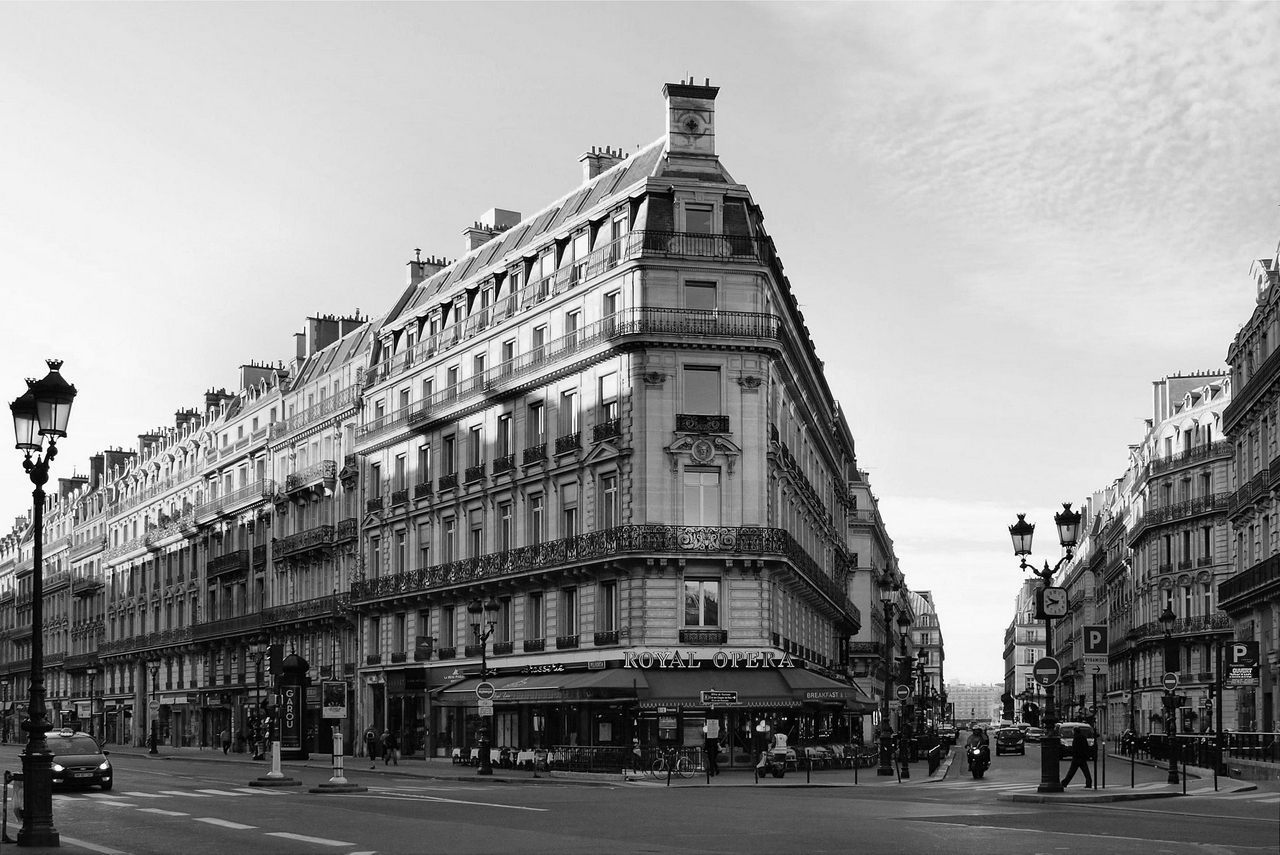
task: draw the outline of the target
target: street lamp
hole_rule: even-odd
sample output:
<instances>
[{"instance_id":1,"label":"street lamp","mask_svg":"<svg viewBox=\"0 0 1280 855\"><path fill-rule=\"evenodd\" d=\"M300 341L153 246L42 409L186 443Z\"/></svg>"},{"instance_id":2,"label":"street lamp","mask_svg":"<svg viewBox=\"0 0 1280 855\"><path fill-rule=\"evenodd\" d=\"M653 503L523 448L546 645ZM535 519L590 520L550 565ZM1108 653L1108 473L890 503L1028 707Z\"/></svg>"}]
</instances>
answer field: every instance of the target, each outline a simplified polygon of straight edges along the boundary
<instances>
[{"instance_id":1,"label":"street lamp","mask_svg":"<svg viewBox=\"0 0 1280 855\"><path fill-rule=\"evenodd\" d=\"M28 718L23 724L29 736L22 757L25 802L22 827L16 840L19 846L60 846L60 836L53 824L52 799L52 757L44 734L49 728L43 662L43 513L46 496L43 488L48 479L48 465L57 454L56 439L64 437L76 389L60 375L61 360L46 360L50 372L41 380L27 380L28 390L11 404L17 449L24 453L23 467L33 484L33 540L31 669ZM49 437L47 452L43 447L44 437Z\"/></svg>"},{"instance_id":2,"label":"street lamp","mask_svg":"<svg viewBox=\"0 0 1280 855\"><path fill-rule=\"evenodd\" d=\"M1166 687L1164 695L1165 719L1165 728L1169 758L1167 783L1172 784L1179 784L1179 775L1177 767L1177 733L1176 710L1174 706L1174 691ZM1171 672L1170 664L1173 652L1172 629L1177 617L1167 603L1158 620L1164 630L1164 644L1165 670Z\"/></svg>"},{"instance_id":3,"label":"street lamp","mask_svg":"<svg viewBox=\"0 0 1280 855\"><path fill-rule=\"evenodd\" d=\"M1063 503L1063 511L1053 516L1065 554L1051 570L1047 561L1041 571L1028 563L1025 557L1031 554L1031 547L1035 524L1025 522L1025 514L1018 514L1016 523L1009 527L1015 554L1022 558L1020 569L1032 571L1042 582L1042 592L1050 588L1053 576L1072 556L1078 537L1081 515L1072 511L1070 503ZM1062 789L1059 773L1059 743L1054 733L1057 722L1053 684L1045 685L1046 707L1043 724L1045 735L1041 742L1041 782L1036 790L1041 793L1060 793ZM1043 618L1045 625L1045 646L1046 658L1052 655L1052 618L1046 614Z\"/></svg>"},{"instance_id":4,"label":"street lamp","mask_svg":"<svg viewBox=\"0 0 1280 855\"><path fill-rule=\"evenodd\" d=\"M158 754L159 727L158 677L161 662L159 658L148 659L152 681L152 700L149 706L151 715L149 743L149 754Z\"/></svg>"},{"instance_id":5,"label":"street lamp","mask_svg":"<svg viewBox=\"0 0 1280 855\"><path fill-rule=\"evenodd\" d=\"M248 650L255 662L255 682L252 730L251 735L254 741L254 752L251 760L265 760L263 750L265 738L262 732L263 726L262 681L263 683L262 662L269 649L267 644L261 641L257 641L248 646Z\"/></svg>"},{"instance_id":6,"label":"street lamp","mask_svg":"<svg viewBox=\"0 0 1280 855\"><path fill-rule=\"evenodd\" d=\"M94 666L90 666L84 670L89 679L89 702L90 706L89 727L89 733L92 738L94 736L96 711L95 686L96 676L99 670Z\"/></svg>"},{"instance_id":7,"label":"street lamp","mask_svg":"<svg viewBox=\"0 0 1280 855\"><path fill-rule=\"evenodd\" d=\"M891 690L892 622L895 598L900 586L892 581L886 571L879 582L884 621L884 648L883 652L884 682L880 728L878 739L879 743L879 761L877 769L877 776L892 776L894 772L892 761L892 734L889 726L890 716L889 708Z\"/></svg>"},{"instance_id":8,"label":"street lamp","mask_svg":"<svg viewBox=\"0 0 1280 855\"><path fill-rule=\"evenodd\" d=\"M479 646L482 661L481 680L486 680L489 675L487 664L487 643L494 633L497 623L498 614L501 608L500 604L492 597L482 605L478 597L468 605L468 612L472 617L472 630ZM492 760L490 754L487 725L483 723L487 717L481 713L481 725L478 732L479 764L477 775L493 775ZM481 615L487 628L482 634L481 627Z\"/></svg>"},{"instance_id":9,"label":"street lamp","mask_svg":"<svg viewBox=\"0 0 1280 855\"><path fill-rule=\"evenodd\" d=\"M926 683L926 675L925 671L927 655L926 651L920 650L917 655L917 662L916 667L918 680L917 703L917 729L920 733L924 732L926 721L925 705L928 694Z\"/></svg>"}]
</instances>

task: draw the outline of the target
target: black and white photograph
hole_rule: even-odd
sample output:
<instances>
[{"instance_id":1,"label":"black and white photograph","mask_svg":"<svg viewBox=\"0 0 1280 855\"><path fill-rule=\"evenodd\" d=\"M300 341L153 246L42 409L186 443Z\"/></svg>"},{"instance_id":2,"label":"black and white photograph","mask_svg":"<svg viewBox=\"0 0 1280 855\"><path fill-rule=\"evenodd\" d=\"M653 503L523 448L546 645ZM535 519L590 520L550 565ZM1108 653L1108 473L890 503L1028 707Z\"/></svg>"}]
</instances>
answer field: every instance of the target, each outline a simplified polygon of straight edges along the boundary
<instances>
[{"instance_id":1,"label":"black and white photograph","mask_svg":"<svg viewBox=\"0 0 1280 855\"><path fill-rule=\"evenodd\" d=\"M872 852L894 855L1275 855L1280 849L1280 11L1277 2L337 2L10 2L0 2L0 369L15 436L0 482L0 847L128 855L411 855L759 855Z\"/></svg>"}]
</instances>

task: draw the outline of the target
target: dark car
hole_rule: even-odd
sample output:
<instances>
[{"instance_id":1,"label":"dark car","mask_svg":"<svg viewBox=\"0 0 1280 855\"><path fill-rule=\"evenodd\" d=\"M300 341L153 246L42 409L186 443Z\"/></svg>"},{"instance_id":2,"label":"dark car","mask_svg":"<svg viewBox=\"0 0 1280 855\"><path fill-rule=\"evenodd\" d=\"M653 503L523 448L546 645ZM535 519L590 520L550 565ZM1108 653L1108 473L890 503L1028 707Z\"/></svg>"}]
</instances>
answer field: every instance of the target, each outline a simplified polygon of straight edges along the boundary
<instances>
[{"instance_id":1,"label":"dark car","mask_svg":"<svg viewBox=\"0 0 1280 855\"><path fill-rule=\"evenodd\" d=\"M1004 727L995 732L995 751L997 755L1010 753L1025 754L1024 735L1018 727Z\"/></svg>"},{"instance_id":2,"label":"dark car","mask_svg":"<svg viewBox=\"0 0 1280 855\"><path fill-rule=\"evenodd\" d=\"M86 733L65 729L46 733L46 742L53 757L52 770L54 787L84 787L96 785L105 790L113 789L113 770L110 761L95 739Z\"/></svg>"}]
</instances>

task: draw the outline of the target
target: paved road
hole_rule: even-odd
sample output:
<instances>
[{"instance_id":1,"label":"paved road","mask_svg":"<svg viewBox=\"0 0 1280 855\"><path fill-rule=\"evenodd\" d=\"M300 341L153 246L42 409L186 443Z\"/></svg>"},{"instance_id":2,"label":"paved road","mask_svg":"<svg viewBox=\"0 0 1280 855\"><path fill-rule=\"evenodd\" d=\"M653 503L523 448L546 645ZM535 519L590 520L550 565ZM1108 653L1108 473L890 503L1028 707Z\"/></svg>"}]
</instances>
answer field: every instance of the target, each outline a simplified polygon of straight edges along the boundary
<instances>
[{"instance_id":1,"label":"paved road","mask_svg":"<svg viewBox=\"0 0 1280 855\"><path fill-rule=\"evenodd\" d=\"M1280 791L1274 786L1249 791L1127 802L1040 805L1002 802L1001 795L1034 788L1039 776L1038 755L999 758L982 782L952 774L938 782L918 774L910 783L861 774L858 785L804 787L802 775L788 775L783 786L754 785L745 773L722 774L710 787L696 779L669 788L652 781L589 786L570 782L502 783L476 780L471 769L434 766L435 773L460 776L461 780L429 779L422 764L395 769L352 767L348 778L370 789L353 795L311 795L305 790L330 778L323 767L286 766L286 772L306 786L270 791L247 786L264 768L259 764L116 753L117 785L111 792L59 793L54 816L66 851L171 855L344 853L592 853L732 853L736 855L869 851L909 855L1077 853L1131 855L1135 851L1181 855L1276 855L1280 838ZM1161 770L1145 769L1139 785L1163 786ZM0 751L5 768L17 768L9 752Z\"/></svg>"}]
</instances>

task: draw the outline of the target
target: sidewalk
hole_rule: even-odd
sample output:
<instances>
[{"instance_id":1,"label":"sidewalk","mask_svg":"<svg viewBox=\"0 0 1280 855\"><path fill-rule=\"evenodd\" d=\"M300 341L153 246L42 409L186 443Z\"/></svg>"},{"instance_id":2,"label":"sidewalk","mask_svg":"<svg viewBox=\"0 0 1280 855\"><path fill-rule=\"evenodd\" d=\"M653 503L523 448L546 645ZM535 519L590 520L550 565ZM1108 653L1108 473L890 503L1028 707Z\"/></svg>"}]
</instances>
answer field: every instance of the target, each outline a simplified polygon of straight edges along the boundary
<instances>
[{"instance_id":1,"label":"sidewalk","mask_svg":"<svg viewBox=\"0 0 1280 855\"><path fill-rule=\"evenodd\" d=\"M470 783L607 785L666 786L668 780L640 774L595 773L552 770L535 773L531 770L494 768L492 776L478 776L476 767L457 765L447 758L401 758L399 765L384 765L382 761L371 762L368 758L346 756L344 760L344 778L354 783L366 784L397 777L458 781ZM871 783L898 783L898 777L877 777L875 766L858 769L815 769L807 775L804 769L789 771L784 778L762 778L757 782L752 767L722 767L722 774L711 779L710 786L807 787L845 787ZM219 749L160 747L158 755L151 755L146 747L108 745L108 750L114 755L136 756L158 762L173 759L207 762L242 768L247 778L256 778L270 770L270 761L252 761L249 754L223 754ZM901 780L902 785L941 781L946 776L954 756L951 751L933 775L928 774L926 762L910 764L910 779ZM287 776L289 768L300 769L332 770L331 755L312 755L308 760L282 761L281 769ZM705 773L688 779L672 776L671 786L708 786Z\"/></svg>"},{"instance_id":2,"label":"sidewalk","mask_svg":"<svg viewBox=\"0 0 1280 855\"><path fill-rule=\"evenodd\" d=\"M1214 793L1213 770L1196 767L1188 767L1180 772L1180 784L1146 782L1131 788L1127 783L1108 784L1106 788L1085 789L1076 785L1061 793L1002 793L996 800L1027 803L1102 803L1179 797L1183 795L1184 784L1187 795ZM1251 783L1219 775L1216 792L1225 794L1253 791L1258 788ZM1130 762L1130 757L1108 753L1107 758L1126 768ZM1156 769L1167 768L1154 761L1139 759L1134 761L1138 765Z\"/></svg>"}]
</instances>

